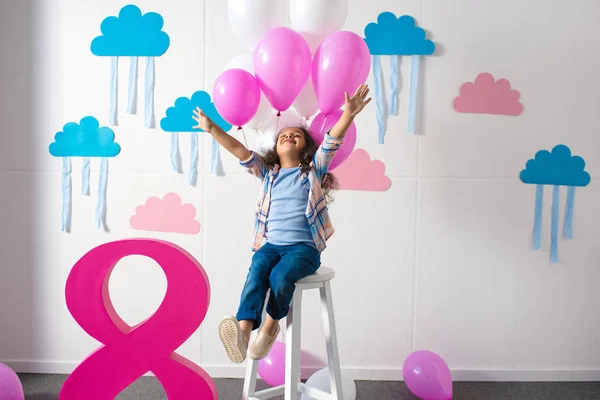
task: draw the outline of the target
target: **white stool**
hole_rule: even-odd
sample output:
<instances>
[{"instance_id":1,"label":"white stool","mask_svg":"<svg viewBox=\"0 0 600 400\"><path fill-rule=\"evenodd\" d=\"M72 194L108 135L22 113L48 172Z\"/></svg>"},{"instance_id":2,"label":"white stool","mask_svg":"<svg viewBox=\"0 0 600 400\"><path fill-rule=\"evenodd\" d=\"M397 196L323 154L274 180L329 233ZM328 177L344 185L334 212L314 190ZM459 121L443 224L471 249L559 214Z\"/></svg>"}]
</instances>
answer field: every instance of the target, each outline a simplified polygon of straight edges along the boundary
<instances>
[{"instance_id":1,"label":"white stool","mask_svg":"<svg viewBox=\"0 0 600 400\"><path fill-rule=\"evenodd\" d=\"M330 281L334 278L335 274L333 269L321 266L316 273L297 282L296 287L286 320L286 350L285 385L279 386L256 392L256 383L258 362L248 359L242 400L262 400L284 395L285 400L298 400L300 392L318 400L343 400L340 363L338 351L336 332ZM328 363L331 380L331 394L308 386L300 381L301 327L301 317L302 291L316 288L320 289L320 294L328 359ZM252 341L257 335L258 329L252 333Z\"/></svg>"}]
</instances>

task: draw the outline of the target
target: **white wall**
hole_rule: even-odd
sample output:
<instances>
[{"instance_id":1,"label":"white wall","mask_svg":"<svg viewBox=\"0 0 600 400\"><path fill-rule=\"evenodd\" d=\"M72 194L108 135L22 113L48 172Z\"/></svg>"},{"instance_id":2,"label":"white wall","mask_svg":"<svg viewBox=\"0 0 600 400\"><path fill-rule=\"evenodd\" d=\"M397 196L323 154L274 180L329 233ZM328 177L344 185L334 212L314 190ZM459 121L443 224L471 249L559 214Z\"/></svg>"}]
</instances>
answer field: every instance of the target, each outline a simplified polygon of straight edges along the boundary
<instances>
[{"instance_id":1,"label":"white wall","mask_svg":"<svg viewBox=\"0 0 600 400\"><path fill-rule=\"evenodd\" d=\"M441 354L455 372L455 379L600 379L600 317L597 284L600 279L600 190L596 184L600 161L599 116L600 71L599 1L550 2L543 0L446 0L368 1L351 0L345 29L359 33L384 10L413 15L431 34L442 54L427 58L424 73L422 136L406 135L409 62L403 64L399 117L391 118L385 145L377 145L374 102L358 119L358 146L384 162L393 185L388 192L338 192L330 211L337 231L323 256L324 263L338 270L333 286L343 368L360 379L400 379L402 361L412 350L426 348ZM1 55L0 96L3 143L0 147L0 212L2 224L0 291L0 359L19 371L68 372L99 345L72 320L64 302L64 284L72 264L88 250L104 242L132 236L158 237L180 244L198 258L210 276L212 291L211 307L202 326L179 351L205 368L215 377L242 376L243 370L229 362L219 343L216 328L220 317L235 312L251 255L249 250L257 182L239 167L233 157L223 154L226 177L208 175L209 139L203 138L199 185L192 189L184 177L170 171L167 133L143 128L143 115L126 116L127 63L120 63L120 125L114 129L123 152L110 163L108 194L108 234L93 227L95 197L79 196L80 163L74 162L74 209L72 234L60 232L61 162L48 154L48 144L65 123L92 114L107 125L109 61L93 56L88 49L103 17L115 14L127 1L23 0L3 3L0 18ZM245 50L228 25L225 0L175 1L144 0L137 3L143 11L159 11L172 41L167 54L157 60L156 107L158 120L175 99L203 88L207 91L230 58ZM542 253L530 250L535 188L518 181L519 172L536 151L564 143L584 158L593 183L577 192L574 223L575 240L559 242L560 264L548 263L550 195L546 196ZM132 256L120 262L110 283L114 304L129 323L141 321L159 305L166 287L164 276L154 261ZM480 71L507 78L522 95L525 111L520 117L456 114L451 105L461 83L473 80ZM127 223L137 204L172 191L197 207L202 228L198 236L136 232ZM317 293L305 296L303 348L324 357ZM189 142L184 134L181 145L186 171ZM93 185L99 168L94 164Z\"/></svg>"}]
</instances>

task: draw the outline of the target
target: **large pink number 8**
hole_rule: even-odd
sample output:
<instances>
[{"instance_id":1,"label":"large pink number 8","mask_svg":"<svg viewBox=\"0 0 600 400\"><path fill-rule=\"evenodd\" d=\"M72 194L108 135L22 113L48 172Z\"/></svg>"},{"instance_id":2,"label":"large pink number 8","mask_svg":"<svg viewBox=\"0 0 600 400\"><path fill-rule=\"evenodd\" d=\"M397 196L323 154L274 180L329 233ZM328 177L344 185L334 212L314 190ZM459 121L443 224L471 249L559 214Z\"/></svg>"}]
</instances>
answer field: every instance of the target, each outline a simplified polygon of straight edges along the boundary
<instances>
[{"instance_id":1,"label":"large pink number 8","mask_svg":"<svg viewBox=\"0 0 600 400\"><path fill-rule=\"evenodd\" d=\"M170 400L187 400L191 399L218 400L216 387L209 375L200 367L174 352L182 344L193 334L203 321L208 309L210 297L210 284L203 267L185 250L169 242L151 239L126 239L103 244L91 250L76 263L69 274L66 285L66 304L72 316L85 331L103 344L86 358L70 375L62 388L59 396L59 400L112 400L123 390L141 376L150 371L158 378ZM117 314L109 298L108 283L110 275L118 261L129 255L142 255L153 259L161 266L167 278L167 291L159 308L152 316L134 327L128 325Z\"/></svg>"}]
</instances>

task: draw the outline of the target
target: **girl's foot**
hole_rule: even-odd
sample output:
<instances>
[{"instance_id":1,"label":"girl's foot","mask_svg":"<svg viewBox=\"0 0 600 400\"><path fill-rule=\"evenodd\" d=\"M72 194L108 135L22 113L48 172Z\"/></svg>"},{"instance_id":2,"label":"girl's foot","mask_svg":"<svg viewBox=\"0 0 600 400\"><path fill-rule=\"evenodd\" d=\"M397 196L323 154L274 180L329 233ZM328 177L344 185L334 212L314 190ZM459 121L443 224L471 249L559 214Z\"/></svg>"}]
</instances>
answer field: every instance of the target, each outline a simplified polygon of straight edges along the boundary
<instances>
[{"instance_id":1,"label":"girl's foot","mask_svg":"<svg viewBox=\"0 0 600 400\"><path fill-rule=\"evenodd\" d=\"M242 363L246 358L248 347L248 343L242 330L237 320L233 317L226 317L221 320L218 330L220 338L225 348L227 354L231 361L237 363Z\"/></svg>"},{"instance_id":2,"label":"girl's foot","mask_svg":"<svg viewBox=\"0 0 600 400\"><path fill-rule=\"evenodd\" d=\"M273 335L271 335L261 330L256 338L251 345L248 351L248 355L250 359L255 360L259 360L263 358L268 355L279 333L280 329L279 323L277 324L275 332Z\"/></svg>"}]
</instances>

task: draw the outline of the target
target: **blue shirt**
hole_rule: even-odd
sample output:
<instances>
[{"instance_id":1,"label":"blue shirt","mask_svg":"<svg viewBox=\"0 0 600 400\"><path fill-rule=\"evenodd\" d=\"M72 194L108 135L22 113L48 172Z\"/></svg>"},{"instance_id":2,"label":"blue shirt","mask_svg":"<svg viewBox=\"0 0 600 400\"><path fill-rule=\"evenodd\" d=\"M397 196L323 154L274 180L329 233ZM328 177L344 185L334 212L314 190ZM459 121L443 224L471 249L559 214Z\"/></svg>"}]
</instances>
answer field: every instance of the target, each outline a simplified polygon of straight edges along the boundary
<instances>
[{"instance_id":1,"label":"blue shirt","mask_svg":"<svg viewBox=\"0 0 600 400\"><path fill-rule=\"evenodd\" d=\"M280 168L277 175L274 180L271 192L271 202L267 217L266 232L267 242L276 245L290 245L300 243L305 243L315 246L306 215L309 192L308 188L303 185L301 175L301 170L299 166L294 168Z\"/></svg>"}]
</instances>

